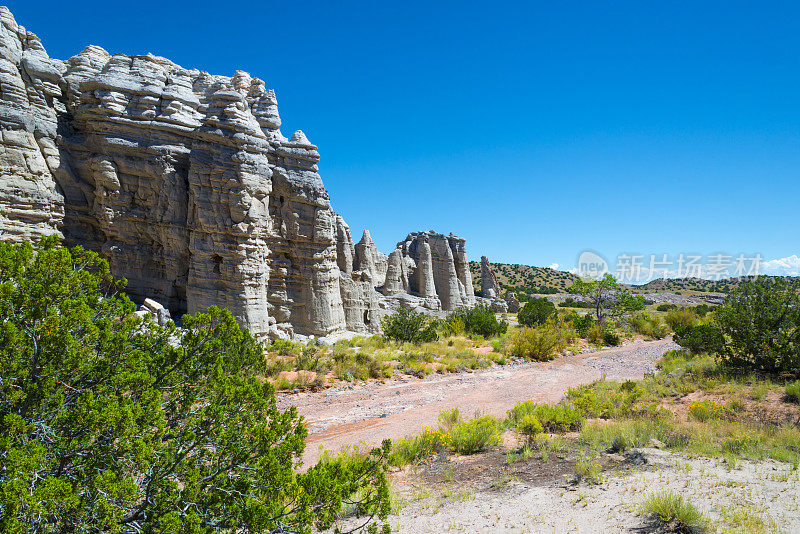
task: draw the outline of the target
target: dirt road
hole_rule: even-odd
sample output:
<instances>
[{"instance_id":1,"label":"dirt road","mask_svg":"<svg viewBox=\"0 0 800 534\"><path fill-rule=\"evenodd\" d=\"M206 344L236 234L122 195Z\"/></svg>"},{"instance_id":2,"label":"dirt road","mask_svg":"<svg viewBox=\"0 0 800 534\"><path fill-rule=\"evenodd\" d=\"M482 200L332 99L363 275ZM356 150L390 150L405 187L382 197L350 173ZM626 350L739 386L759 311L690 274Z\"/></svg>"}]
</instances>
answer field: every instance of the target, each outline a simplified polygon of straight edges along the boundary
<instances>
[{"instance_id":1,"label":"dirt road","mask_svg":"<svg viewBox=\"0 0 800 534\"><path fill-rule=\"evenodd\" d=\"M655 341L634 343L619 347L559 358L551 362L514 364L468 373L431 375L424 379L408 378L354 385L317 392L278 395L279 406L284 409L294 404L305 418L309 431L304 459L307 466L318 458L320 445L329 450L337 451L344 445L364 442L371 446L380 444L383 438L395 439L417 432L424 426L436 426L439 412L457 406L469 417L476 413L504 416L507 409L522 401L557 402L569 387L588 383L605 375L609 380L638 379L655 368L655 363L666 351L679 347L667 339Z\"/></svg>"}]
</instances>

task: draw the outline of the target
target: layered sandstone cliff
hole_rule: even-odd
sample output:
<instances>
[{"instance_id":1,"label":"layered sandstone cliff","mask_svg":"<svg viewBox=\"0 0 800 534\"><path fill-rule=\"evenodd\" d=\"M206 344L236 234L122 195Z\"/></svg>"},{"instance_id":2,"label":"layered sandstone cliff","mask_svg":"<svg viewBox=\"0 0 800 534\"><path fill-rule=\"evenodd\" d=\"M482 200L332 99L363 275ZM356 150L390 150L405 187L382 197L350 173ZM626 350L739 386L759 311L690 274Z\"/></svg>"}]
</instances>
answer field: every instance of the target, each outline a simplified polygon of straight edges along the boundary
<instances>
[{"instance_id":1,"label":"layered sandstone cliff","mask_svg":"<svg viewBox=\"0 0 800 534\"><path fill-rule=\"evenodd\" d=\"M17 24L8 9L0 7L0 238L8 240L34 239L45 234L60 234L68 244L80 244L99 251L109 262L115 276L127 278L129 293L140 303L148 296L166 305L175 317L213 305L228 307L251 332L274 338L297 334L322 336L344 331L376 332L380 324L381 294L409 293L427 299L430 308L451 309L474 302L463 239L429 232L412 234L388 258L377 250L368 231L356 245L343 218L334 212L318 171L319 152L300 130L287 139L282 133L275 94L262 81L239 70L230 78L184 68L162 57L113 55L93 45L66 61L50 59L38 38Z\"/></svg>"}]
</instances>

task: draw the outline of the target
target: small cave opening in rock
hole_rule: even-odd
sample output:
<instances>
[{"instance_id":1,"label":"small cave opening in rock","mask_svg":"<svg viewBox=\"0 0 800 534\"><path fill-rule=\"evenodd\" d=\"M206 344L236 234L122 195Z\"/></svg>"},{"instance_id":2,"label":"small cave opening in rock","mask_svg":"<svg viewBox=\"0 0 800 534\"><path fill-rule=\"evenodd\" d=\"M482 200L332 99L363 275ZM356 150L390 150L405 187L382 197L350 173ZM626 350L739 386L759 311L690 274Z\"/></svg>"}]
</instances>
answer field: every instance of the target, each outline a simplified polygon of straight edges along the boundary
<instances>
[{"instance_id":1,"label":"small cave opening in rock","mask_svg":"<svg viewBox=\"0 0 800 534\"><path fill-rule=\"evenodd\" d=\"M221 274L221 266L223 261L222 257L218 255L214 255L213 258L214 265L213 269L213 273L217 274Z\"/></svg>"},{"instance_id":2,"label":"small cave opening in rock","mask_svg":"<svg viewBox=\"0 0 800 534\"><path fill-rule=\"evenodd\" d=\"M369 311L364 311L364 323L366 324L370 324L369 313Z\"/></svg>"}]
</instances>

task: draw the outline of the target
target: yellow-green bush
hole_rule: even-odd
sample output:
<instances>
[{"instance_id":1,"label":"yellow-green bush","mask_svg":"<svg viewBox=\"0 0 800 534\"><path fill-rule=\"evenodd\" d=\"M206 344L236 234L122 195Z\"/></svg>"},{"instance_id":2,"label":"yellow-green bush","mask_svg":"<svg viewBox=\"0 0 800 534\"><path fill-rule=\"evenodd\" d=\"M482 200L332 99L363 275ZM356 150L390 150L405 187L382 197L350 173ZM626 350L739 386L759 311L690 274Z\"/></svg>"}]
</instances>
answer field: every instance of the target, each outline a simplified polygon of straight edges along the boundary
<instances>
[{"instance_id":1,"label":"yellow-green bush","mask_svg":"<svg viewBox=\"0 0 800 534\"><path fill-rule=\"evenodd\" d=\"M550 317L544 325L535 328L523 327L512 332L509 336L508 353L513 356L522 357L536 361L546 361L554 359L556 354L565 350L575 339L577 335L571 324L562 317L554 315Z\"/></svg>"},{"instance_id":2,"label":"yellow-green bush","mask_svg":"<svg viewBox=\"0 0 800 534\"><path fill-rule=\"evenodd\" d=\"M630 322L631 329L635 332L653 339L660 339L666 336L669 332L669 328L659 316L649 314L645 312L641 312L631 317Z\"/></svg>"},{"instance_id":3,"label":"yellow-green bush","mask_svg":"<svg viewBox=\"0 0 800 534\"><path fill-rule=\"evenodd\" d=\"M676 308L668 311L665 318L666 322L674 332L678 332L682 330L693 326L697 324L698 318L694 311L688 308Z\"/></svg>"},{"instance_id":4,"label":"yellow-green bush","mask_svg":"<svg viewBox=\"0 0 800 534\"><path fill-rule=\"evenodd\" d=\"M466 421L460 421L454 425L450 435L453 449L460 454L472 454L483 451L492 446L499 444L500 440L499 424L495 419L489 416L485 416Z\"/></svg>"},{"instance_id":5,"label":"yellow-green bush","mask_svg":"<svg viewBox=\"0 0 800 534\"><path fill-rule=\"evenodd\" d=\"M392 465L399 466L406 465L410 463L436 454L445 452L451 448L452 444L450 434L439 429L427 428L423 428L419 435L415 436L411 436L397 440L393 444L391 453L389 457L389 461Z\"/></svg>"},{"instance_id":6,"label":"yellow-green bush","mask_svg":"<svg viewBox=\"0 0 800 534\"><path fill-rule=\"evenodd\" d=\"M691 404L689 408L689 413L695 420L703 422L714 420L724 419L726 415L725 406L707 399L702 401L696 401Z\"/></svg>"},{"instance_id":7,"label":"yellow-green bush","mask_svg":"<svg viewBox=\"0 0 800 534\"><path fill-rule=\"evenodd\" d=\"M526 438L529 443L538 435L544 432L544 430L542 425L534 414L528 414L523 417L517 425L517 432Z\"/></svg>"}]
</instances>

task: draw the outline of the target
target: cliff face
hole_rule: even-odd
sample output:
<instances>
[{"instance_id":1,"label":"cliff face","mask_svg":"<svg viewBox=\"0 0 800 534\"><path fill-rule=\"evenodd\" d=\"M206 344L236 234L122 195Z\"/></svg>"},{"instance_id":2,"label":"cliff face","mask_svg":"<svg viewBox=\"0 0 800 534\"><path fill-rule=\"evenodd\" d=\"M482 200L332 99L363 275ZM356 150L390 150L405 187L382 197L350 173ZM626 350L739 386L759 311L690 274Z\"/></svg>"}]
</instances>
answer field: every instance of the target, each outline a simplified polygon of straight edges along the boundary
<instances>
[{"instance_id":1,"label":"cliff face","mask_svg":"<svg viewBox=\"0 0 800 534\"><path fill-rule=\"evenodd\" d=\"M0 8L0 166L0 228L4 239L28 239L51 233L62 234L68 244L80 243L102 252L116 275L127 278L133 298L153 297L177 313L198 311L211 304L229 307L250 331L282 338L295 332L322 335L341 330L370 331L376 326L365 323L363 312L377 306L368 299L360 304L359 318L348 321L343 302L368 286L357 281L342 286L337 259L336 217L317 170L318 151L299 130L288 139L282 135L275 94L243 71L228 78L183 68L161 57L113 55L93 46L64 62L49 58L37 37L16 23L8 9Z\"/></svg>"},{"instance_id":2,"label":"cliff face","mask_svg":"<svg viewBox=\"0 0 800 534\"><path fill-rule=\"evenodd\" d=\"M408 237L400 258L389 259L376 250L368 231L356 245L345 222L333 209L318 172L319 153L300 130L287 139L282 133L275 94L258 79L238 70L232 78L185 69L162 57L113 55L93 45L66 61L50 59L38 38L18 25L5 7L0 8L0 238L8 240L34 239L45 234L60 234L68 245L80 244L101 252L117 277L126 277L131 296L140 302L147 296L165 304L175 314L198 312L213 304L229 308L246 328L259 335L275 338L298 334L322 336L341 331L376 332L380 322L380 296L374 289L385 286L388 271L394 279L390 287L440 300L444 310L469 300L464 289L472 292L462 238ZM456 272L458 281L448 280Z\"/></svg>"}]
</instances>

